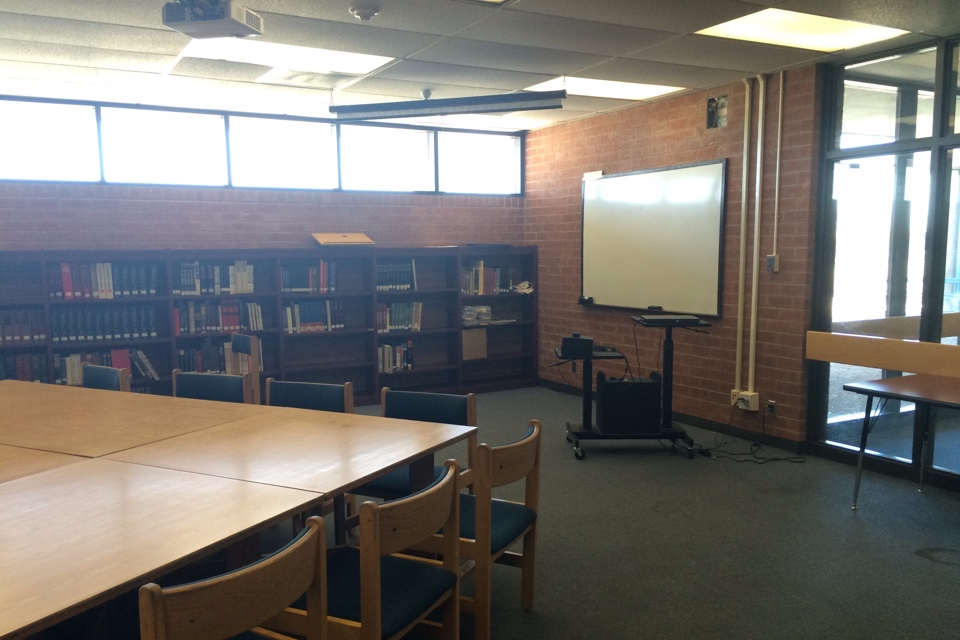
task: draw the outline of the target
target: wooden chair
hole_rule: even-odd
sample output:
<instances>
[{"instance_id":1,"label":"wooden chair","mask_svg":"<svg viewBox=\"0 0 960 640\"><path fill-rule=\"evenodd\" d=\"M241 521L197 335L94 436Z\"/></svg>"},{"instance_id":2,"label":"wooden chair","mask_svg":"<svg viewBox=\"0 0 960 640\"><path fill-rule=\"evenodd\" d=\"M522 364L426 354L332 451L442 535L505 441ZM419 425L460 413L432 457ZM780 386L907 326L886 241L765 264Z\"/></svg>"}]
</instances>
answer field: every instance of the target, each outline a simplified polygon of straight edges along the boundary
<instances>
[{"instance_id":1,"label":"wooden chair","mask_svg":"<svg viewBox=\"0 0 960 640\"><path fill-rule=\"evenodd\" d=\"M249 373L241 375L211 374L205 373L183 372L178 369L173 369L173 396L177 397L240 403L253 403L253 396Z\"/></svg>"},{"instance_id":2,"label":"wooden chair","mask_svg":"<svg viewBox=\"0 0 960 640\"><path fill-rule=\"evenodd\" d=\"M116 368L91 364L84 361L81 368L82 374L82 379L81 386L87 388L92 388L117 391L124 391L129 392L131 389L131 371L127 368Z\"/></svg>"},{"instance_id":3,"label":"wooden chair","mask_svg":"<svg viewBox=\"0 0 960 640\"><path fill-rule=\"evenodd\" d=\"M459 640L459 561L458 548L459 512L457 463L451 459L444 466L444 473L429 487L397 501L381 503L367 501L360 506L360 547L342 546L328 550L328 621L331 638L355 640L388 640L402 637L415 627L423 625L431 636L437 635L447 640ZM444 554L442 562L419 559L398 553L430 538L441 530L439 546ZM296 634L303 631L304 626L295 623L276 630ZM442 623L429 614L442 608Z\"/></svg>"},{"instance_id":4,"label":"wooden chair","mask_svg":"<svg viewBox=\"0 0 960 640\"><path fill-rule=\"evenodd\" d=\"M230 357L226 360L227 374L237 375L250 374L250 385L254 404L261 404L260 373L262 369L262 351L258 336L234 333L231 337Z\"/></svg>"},{"instance_id":5,"label":"wooden chair","mask_svg":"<svg viewBox=\"0 0 960 640\"><path fill-rule=\"evenodd\" d=\"M458 395L426 392L398 391L385 387L381 389L381 415L386 417L427 422L473 426L477 426L476 398L474 394ZM409 494L417 489L411 484L410 470L408 466L383 475L364 484L352 492L355 494L390 499L396 499ZM477 440L475 435L469 438L467 444L467 466L462 471L461 485L469 485L472 481L471 477ZM442 472L442 467L436 466L435 476Z\"/></svg>"},{"instance_id":6,"label":"wooden chair","mask_svg":"<svg viewBox=\"0 0 960 640\"><path fill-rule=\"evenodd\" d=\"M474 596L461 596L461 610L474 616L475 627L474 640L489 640L491 628L492 565L498 563L521 568L521 606L525 611L533 608L535 576L536 528L539 497L540 447L541 424L533 419L524 438L511 444L492 447L486 443L477 446L473 494L461 494L460 557L464 560L471 560L474 577ZM492 489L524 480L524 499L522 503L494 498ZM441 545L439 538L435 538L417 549L439 553ZM522 540L521 552L510 549Z\"/></svg>"},{"instance_id":7,"label":"wooden chair","mask_svg":"<svg viewBox=\"0 0 960 640\"><path fill-rule=\"evenodd\" d=\"M354 413L353 384L346 381L343 385L318 383L287 381L278 381L272 378L266 378L266 405L347 413Z\"/></svg>"},{"instance_id":8,"label":"wooden chair","mask_svg":"<svg viewBox=\"0 0 960 640\"><path fill-rule=\"evenodd\" d=\"M265 384L266 405L305 409L349 413L354 413L353 384L348 381L341 385L333 384L287 381L280 381L267 377ZM338 542L344 540L347 526L345 520L354 514L354 500L340 496L325 501L319 508L319 515L335 514L335 527ZM301 519L294 520L296 527Z\"/></svg>"},{"instance_id":9,"label":"wooden chair","mask_svg":"<svg viewBox=\"0 0 960 640\"><path fill-rule=\"evenodd\" d=\"M299 536L277 552L250 565L220 576L183 585L165 588L153 583L140 587L139 594L141 640L221 640L249 630L274 638L288 638L259 626L283 626L288 619L295 618L302 626L302 636L310 640L327 640L326 614L326 540L324 522L319 518L311 518ZM295 612L286 608L305 592L306 609Z\"/></svg>"}]
</instances>

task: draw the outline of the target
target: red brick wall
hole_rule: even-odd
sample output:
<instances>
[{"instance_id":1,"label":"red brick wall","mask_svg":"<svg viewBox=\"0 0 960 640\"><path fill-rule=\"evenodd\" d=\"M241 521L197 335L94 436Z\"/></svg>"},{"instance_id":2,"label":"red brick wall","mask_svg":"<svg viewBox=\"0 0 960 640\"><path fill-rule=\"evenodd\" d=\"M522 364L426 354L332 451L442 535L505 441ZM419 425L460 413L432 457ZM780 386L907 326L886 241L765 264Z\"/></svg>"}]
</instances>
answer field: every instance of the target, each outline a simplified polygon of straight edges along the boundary
<instances>
[{"instance_id":1,"label":"red brick wall","mask_svg":"<svg viewBox=\"0 0 960 640\"><path fill-rule=\"evenodd\" d=\"M182 248L228 249L237 247L290 248L310 246L312 232L363 231L377 243L436 244L458 244L470 242L516 242L523 234L523 199L518 197L436 196L392 194L329 193L306 191L254 190L48 183L0 183L0 250L75 249L82 250Z\"/></svg>"},{"instance_id":2,"label":"red brick wall","mask_svg":"<svg viewBox=\"0 0 960 640\"><path fill-rule=\"evenodd\" d=\"M779 274L765 271L765 256L773 251L777 128L779 76L767 79L761 207L755 385L763 403L767 398L778 401L776 416L731 409L729 397L736 381L744 120L746 89L742 83L534 132L528 137L525 218L528 242L539 244L540 376L545 379L578 386L579 376L566 367L548 367L555 361L553 350L563 336L578 331L626 353L634 373L646 374L661 367L660 330L633 327L628 309L586 309L577 304L580 289L581 179L584 172L599 170L611 174L728 157L723 276L723 315L704 333L674 331L675 347L674 410L697 418L792 441L806 440L806 368L803 356L804 335L810 320L819 92L815 68L786 73L784 88L784 117L776 252L782 256ZM754 80L748 188L745 306L743 325L743 363L740 389L748 389L753 264L756 139L759 87ZM729 95L728 126L708 131L705 118L707 96ZM604 363L600 368L615 375L623 371L622 364Z\"/></svg>"},{"instance_id":3,"label":"red brick wall","mask_svg":"<svg viewBox=\"0 0 960 640\"><path fill-rule=\"evenodd\" d=\"M595 170L616 173L726 157L728 164L723 301L723 317L705 334L677 331L674 410L703 419L801 442L806 435L806 397L803 334L809 324L816 156L818 135L818 84L814 68L789 72L786 77L778 239L783 269L775 275L761 270L759 281L755 390L779 403L776 417L730 410L729 393L735 383L735 369L744 97L743 83L711 91L709 95L729 95L727 128L705 130L705 92L534 132L527 139L527 198L430 196L45 183L0 183L0 250L283 247L311 246L310 232L363 231L378 243L441 244L526 241L540 246L540 377L577 386L580 377L549 365L560 337L576 330L628 353L634 370L644 374L659 366L659 331L645 329L634 331L626 310L584 309L576 304L580 291L580 190L582 173ZM761 241L761 258L772 251L775 155L778 78L769 79ZM748 251L753 250L753 167L749 173ZM743 336L746 350L750 317L748 305ZM747 368L743 366L742 388L747 386ZM747 305L751 295L748 272Z\"/></svg>"}]
</instances>

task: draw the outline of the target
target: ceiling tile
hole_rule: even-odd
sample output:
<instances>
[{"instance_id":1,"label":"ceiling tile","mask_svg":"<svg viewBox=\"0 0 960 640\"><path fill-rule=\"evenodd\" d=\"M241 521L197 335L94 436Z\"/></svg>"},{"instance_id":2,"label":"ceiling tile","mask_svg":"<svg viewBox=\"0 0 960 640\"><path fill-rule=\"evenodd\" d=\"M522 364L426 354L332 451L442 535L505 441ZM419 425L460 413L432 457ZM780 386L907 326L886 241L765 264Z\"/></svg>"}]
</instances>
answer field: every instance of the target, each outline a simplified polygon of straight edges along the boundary
<instances>
[{"instance_id":1,"label":"ceiling tile","mask_svg":"<svg viewBox=\"0 0 960 640\"><path fill-rule=\"evenodd\" d=\"M435 82L454 85L462 84L500 91L516 91L553 78L551 75L518 72L417 61L401 61L376 73L375 77L413 81L424 81L424 88Z\"/></svg>"},{"instance_id":2,"label":"ceiling tile","mask_svg":"<svg viewBox=\"0 0 960 640\"><path fill-rule=\"evenodd\" d=\"M481 21L470 26L458 33L459 37L502 43L611 56L615 56L664 41L674 36L666 32L558 17L520 11L500 11Z\"/></svg>"},{"instance_id":3,"label":"ceiling tile","mask_svg":"<svg viewBox=\"0 0 960 640\"><path fill-rule=\"evenodd\" d=\"M751 72L807 64L823 57L822 53L804 50L706 36L690 35L677 37L673 40L631 53L625 57L643 60Z\"/></svg>"},{"instance_id":4,"label":"ceiling tile","mask_svg":"<svg viewBox=\"0 0 960 640\"><path fill-rule=\"evenodd\" d=\"M553 75L571 75L576 71L605 61L607 57L603 56L516 45L510 45L455 38L446 38L414 55L410 59L473 67L487 67L504 70Z\"/></svg>"},{"instance_id":5,"label":"ceiling tile","mask_svg":"<svg viewBox=\"0 0 960 640\"><path fill-rule=\"evenodd\" d=\"M510 6L511 10L523 11L640 28L677 34L691 33L700 29L756 12L762 8L739 2L724 0L611 0L589 2L581 0L519 0Z\"/></svg>"},{"instance_id":6,"label":"ceiling tile","mask_svg":"<svg viewBox=\"0 0 960 640\"><path fill-rule=\"evenodd\" d=\"M689 88L710 88L738 81L744 77L743 72L671 64L631 59L619 58L597 66L580 75L591 78Z\"/></svg>"}]
</instances>

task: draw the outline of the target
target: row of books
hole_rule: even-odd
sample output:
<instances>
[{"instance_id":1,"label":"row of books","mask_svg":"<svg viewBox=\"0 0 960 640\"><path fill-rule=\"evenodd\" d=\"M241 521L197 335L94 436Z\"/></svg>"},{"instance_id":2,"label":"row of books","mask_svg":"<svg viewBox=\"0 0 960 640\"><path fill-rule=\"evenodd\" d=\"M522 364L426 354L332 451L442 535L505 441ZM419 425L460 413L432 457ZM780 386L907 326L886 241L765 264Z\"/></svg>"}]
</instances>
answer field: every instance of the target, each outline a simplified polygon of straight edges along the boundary
<instances>
[{"instance_id":1,"label":"row of books","mask_svg":"<svg viewBox=\"0 0 960 640\"><path fill-rule=\"evenodd\" d=\"M144 339L157 337L160 333L156 304L133 305L105 307L59 308L51 310L51 338L54 343L81 342L94 342L125 339Z\"/></svg>"},{"instance_id":2,"label":"row of books","mask_svg":"<svg viewBox=\"0 0 960 640\"><path fill-rule=\"evenodd\" d=\"M377 333L388 333L394 331L420 331L422 322L422 302L398 302L394 303L377 303Z\"/></svg>"},{"instance_id":3,"label":"row of books","mask_svg":"<svg viewBox=\"0 0 960 640\"><path fill-rule=\"evenodd\" d=\"M21 309L19 310L11 310L0 313L0 345L7 346L22 346L43 342L47 339L45 327L44 313L42 309Z\"/></svg>"},{"instance_id":4,"label":"row of books","mask_svg":"<svg viewBox=\"0 0 960 640\"><path fill-rule=\"evenodd\" d=\"M40 353L27 354L9 355L0 357L0 380L7 379L13 379L31 382L50 382L46 354Z\"/></svg>"},{"instance_id":5,"label":"row of books","mask_svg":"<svg viewBox=\"0 0 960 640\"><path fill-rule=\"evenodd\" d=\"M178 349L178 368L182 371L191 372L224 374L228 372L229 351L224 348L230 343L222 343L216 344L208 340L203 345L196 347L186 347Z\"/></svg>"},{"instance_id":6,"label":"row of books","mask_svg":"<svg viewBox=\"0 0 960 640\"><path fill-rule=\"evenodd\" d=\"M67 300L113 299L124 297L155 295L162 290L160 283L160 264L155 262L147 263L111 263L107 262L87 263L77 263L61 262L59 274L54 271L49 272L48 292L49 298Z\"/></svg>"},{"instance_id":7,"label":"row of books","mask_svg":"<svg viewBox=\"0 0 960 640\"><path fill-rule=\"evenodd\" d=\"M490 295L511 292L516 284L522 283L522 270L518 267L492 267L484 266L484 261L478 261L461 270L461 293L468 295Z\"/></svg>"},{"instance_id":8,"label":"row of books","mask_svg":"<svg viewBox=\"0 0 960 640\"><path fill-rule=\"evenodd\" d=\"M336 293L336 261L321 260L318 266L308 265L281 266L281 292L286 293Z\"/></svg>"},{"instance_id":9,"label":"row of books","mask_svg":"<svg viewBox=\"0 0 960 640\"><path fill-rule=\"evenodd\" d=\"M85 361L90 364L130 369L133 379L159 380L159 375L150 358L140 349L112 349L103 351L68 354L54 354L53 362L54 382L58 384L77 385L82 384L82 365Z\"/></svg>"},{"instance_id":10,"label":"row of books","mask_svg":"<svg viewBox=\"0 0 960 640\"><path fill-rule=\"evenodd\" d=\"M255 289L254 274L254 265L239 259L232 264L202 261L184 262L174 265L172 291L173 295L211 295L253 293Z\"/></svg>"},{"instance_id":11,"label":"row of books","mask_svg":"<svg viewBox=\"0 0 960 640\"><path fill-rule=\"evenodd\" d=\"M259 303L251 302L242 302L236 299L226 299L219 301L200 302L190 301L176 301L173 310L173 335L190 335L217 332L244 331L256 331L264 329L262 309Z\"/></svg>"},{"instance_id":12,"label":"row of books","mask_svg":"<svg viewBox=\"0 0 960 640\"><path fill-rule=\"evenodd\" d=\"M415 258L406 261L378 263L376 267L376 291L401 291L417 289L417 280Z\"/></svg>"},{"instance_id":13,"label":"row of books","mask_svg":"<svg viewBox=\"0 0 960 640\"><path fill-rule=\"evenodd\" d=\"M400 371L409 370L413 369L413 341L409 340L405 342L394 344L383 344L378 347L378 373L394 373Z\"/></svg>"},{"instance_id":14,"label":"row of books","mask_svg":"<svg viewBox=\"0 0 960 640\"><path fill-rule=\"evenodd\" d=\"M285 331L289 334L300 334L340 330L345 328L342 300L307 300L286 305L284 309L285 325Z\"/></svg>"}]
</instances>

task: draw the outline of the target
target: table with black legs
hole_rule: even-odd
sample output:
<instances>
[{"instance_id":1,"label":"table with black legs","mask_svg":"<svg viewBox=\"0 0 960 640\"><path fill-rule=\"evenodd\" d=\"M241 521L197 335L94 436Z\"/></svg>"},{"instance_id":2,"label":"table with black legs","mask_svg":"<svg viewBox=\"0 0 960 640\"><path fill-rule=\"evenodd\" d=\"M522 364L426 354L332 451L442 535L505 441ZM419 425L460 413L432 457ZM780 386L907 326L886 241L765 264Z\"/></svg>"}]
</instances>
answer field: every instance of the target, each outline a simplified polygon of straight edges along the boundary
<instances>
[{"instance_id":1,"label":"table with black legs","mask_svg":"<svg viewBox=\"0 0 960 640\"><path fill-rule=\"evenodd\" d=\"M867 440L872 424L871 415L874 398L901 400L915 403L920 419L919 439L914 448L914 459L918 461L920 490L923 488L924 470L927 462L929 434L929 407L943 407L960 410L960 379L951 377L928 374L900 376L862 382L844 384L842 389L866 396L866 405L861 431L857 469L854 487L852 509L856 510Z\"/></svg>"}]
</instances>

